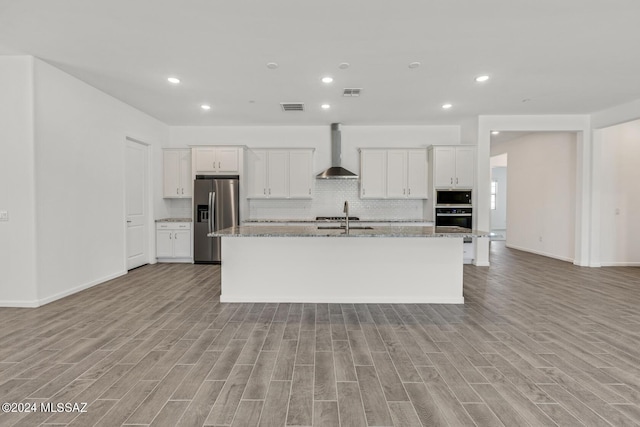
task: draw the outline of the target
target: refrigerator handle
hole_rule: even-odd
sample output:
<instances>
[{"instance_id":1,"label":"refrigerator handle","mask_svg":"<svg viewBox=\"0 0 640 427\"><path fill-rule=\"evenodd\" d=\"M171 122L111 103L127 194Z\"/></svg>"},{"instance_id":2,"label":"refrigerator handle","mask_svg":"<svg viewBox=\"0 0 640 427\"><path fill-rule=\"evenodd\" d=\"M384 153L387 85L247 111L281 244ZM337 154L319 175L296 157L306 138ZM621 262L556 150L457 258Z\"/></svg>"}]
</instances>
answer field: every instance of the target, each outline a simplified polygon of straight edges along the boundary
<instances>
[{"instance_id":1,"label":"refrigerator handle","mask_svg":"<svg viewBox=\"0 0 640 427\"><path fill-rule=\"evenodd\" d=\"M216 230L215 229L214 217L215 199L215 192L209 192L209 217L208 219L209 233L211 233Z\"/></svg>"}]
</instances>

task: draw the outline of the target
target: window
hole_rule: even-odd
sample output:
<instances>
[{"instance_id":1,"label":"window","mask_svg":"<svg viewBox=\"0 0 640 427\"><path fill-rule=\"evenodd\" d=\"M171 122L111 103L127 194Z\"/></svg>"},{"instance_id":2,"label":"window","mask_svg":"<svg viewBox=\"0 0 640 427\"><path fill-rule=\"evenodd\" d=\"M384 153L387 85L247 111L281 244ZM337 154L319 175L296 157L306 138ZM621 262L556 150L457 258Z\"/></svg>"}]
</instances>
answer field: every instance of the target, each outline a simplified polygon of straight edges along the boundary
<instances>
[{"instance_id":1,"label":"window","mask_svg":"<svg viewBox=\"0 0 640 427\"><path fill-rule=\"evenodd\" d=\"M491 185L490 205L491 210L495 210L496 208L497 185L497 181L493 181L492 180Z\"/></svg>"}]
</instances>

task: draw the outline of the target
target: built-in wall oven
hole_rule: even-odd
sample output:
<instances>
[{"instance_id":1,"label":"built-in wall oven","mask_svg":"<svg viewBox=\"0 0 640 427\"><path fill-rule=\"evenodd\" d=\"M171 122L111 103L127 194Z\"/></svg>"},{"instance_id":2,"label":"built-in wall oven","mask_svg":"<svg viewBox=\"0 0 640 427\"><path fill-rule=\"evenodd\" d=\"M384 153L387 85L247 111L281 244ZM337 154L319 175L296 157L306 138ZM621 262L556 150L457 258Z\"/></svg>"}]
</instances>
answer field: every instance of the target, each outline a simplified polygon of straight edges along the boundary
<instances>
[{"instance_id":1,"label":"built-in wall oven","mask_svg":"<svg viewBox=\"0 0 640 427\"><path fill-rule=\"evenodd\" d=\"M435 225L440 227L445 226L454 226L467 228L471 229L473 216L472 199L472 194L471 190L437 190L436 195L435 218Z\"/></svg>"},{"instance_id":2,"label":"built-in wall oven","mask_svg":"<svg viewBox=\"0 0 640 427\"><path fill-rule=\"evenodd\" d=\"M472 207L436 207L435 222L436 227L446 227L453 226L471 229L472 227Z\"/></svg>"}]
</instances>

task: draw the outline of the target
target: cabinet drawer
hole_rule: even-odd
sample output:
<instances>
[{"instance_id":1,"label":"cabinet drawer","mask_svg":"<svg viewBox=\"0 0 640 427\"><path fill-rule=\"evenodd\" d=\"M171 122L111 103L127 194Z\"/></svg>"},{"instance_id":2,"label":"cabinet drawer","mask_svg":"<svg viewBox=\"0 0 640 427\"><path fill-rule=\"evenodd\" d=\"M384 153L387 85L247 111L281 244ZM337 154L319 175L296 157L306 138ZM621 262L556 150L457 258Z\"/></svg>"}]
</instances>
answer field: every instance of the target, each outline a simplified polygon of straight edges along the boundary
<instances>
[{"instance_id":1,"label":"cabinet drawer","mask_svg":"<svg viewBox=\"0 0 640 427\"><path fill-rule=\"evenodd\" d=\"M156 225L156 229L159 230L190 230L191 228L191 224L190 222L182 223L175 223L163 222L161 223L157 223Z\"/></svg>"}]
</instances>

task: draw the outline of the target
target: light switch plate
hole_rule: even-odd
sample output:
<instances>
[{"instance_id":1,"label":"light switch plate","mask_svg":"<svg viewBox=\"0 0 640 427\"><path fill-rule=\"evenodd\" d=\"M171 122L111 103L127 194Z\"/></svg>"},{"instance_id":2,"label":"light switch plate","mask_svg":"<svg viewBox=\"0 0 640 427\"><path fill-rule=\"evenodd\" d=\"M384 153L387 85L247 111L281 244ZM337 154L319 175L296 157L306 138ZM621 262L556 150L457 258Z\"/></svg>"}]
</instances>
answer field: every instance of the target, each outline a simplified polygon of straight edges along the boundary
<instances>
[{"instance_id":1,"label":"light switch plate","mask_svg":"<svg viewBox=\"0 0 640 427\"><path fill-rule=\"evenodd\" d=\"M8 221L8 211L0 211L0 221Z\"/></svg>"}]
</instances>

